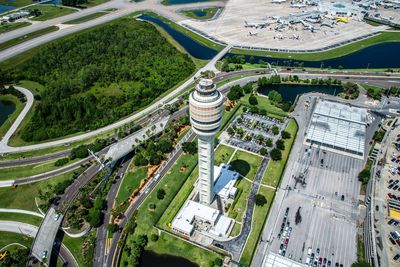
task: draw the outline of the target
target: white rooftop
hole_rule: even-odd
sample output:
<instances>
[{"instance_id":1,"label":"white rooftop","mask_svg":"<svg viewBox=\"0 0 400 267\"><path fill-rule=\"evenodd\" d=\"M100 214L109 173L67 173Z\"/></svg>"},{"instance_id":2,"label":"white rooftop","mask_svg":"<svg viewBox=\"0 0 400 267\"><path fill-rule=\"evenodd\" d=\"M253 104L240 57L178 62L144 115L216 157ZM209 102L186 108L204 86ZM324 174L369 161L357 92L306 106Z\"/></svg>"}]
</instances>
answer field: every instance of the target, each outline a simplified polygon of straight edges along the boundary
<instances>
[{"instance_id":1,"label":"white rooftop","mask_svg":"<svg viewBox=\"0 0 400 267\"><path fill-rule=\"evenodd\" d=\"M307 266L307 265L294 261L288 258L286 258L278 254L272 253L274 252L269 252L269 253L266 258L265 258L262 266L265 267L303 267Z\"/></svg>"},{"instance_id":2,"label":"white rooftop","mask_svg":"<svg viewBox=\"0 0 400 267\"><path fill-rule=\"evenodd\" d=\"M219 236L223 236L227 235L229 229L233 221L234 220L223 215L221 215L216 223L216 224L209 232L214 235Z\"/></svg>"},{"instance_id":3,"label":"white rooftop","mask_svg":"<svg viewBox=\"0 0 400 267\"><path fill-rule=\"evenodd\" d=\"M229 170L229 165L222 164L219 166L214 166L214 174L216 174L214 177L214 193L218 195L223 198L227 199L234 188L235 181L239 178L239 174L237 172Z\"/></svg>"},{"instance_id":4,"label":"white rooftop","mask_svg":"<svg viewBox=\"0 0 400 267\"><path fill-rule=\"evenodd\" d=\"M176 229L180 230L186 233L190 233L194 227L192 223L195 218L196 217L205 221L209 222L214 225L219 215L219 211L215 209L205 205L195 202L189 199L183 206L176 216L172 222L172 227Z\"/></svg>"},{"instance_id":5,"label":"white rooftop","mask_svg":"<svg viewBox=\"0 0 400 267\"><path fill-rule=\"evenodd\" d=\"M324 100L320 100L316 105L310 123L306 138L307 142L316 144L337 150L342 151L359 156L363 156L365 148L365 139L367 119L367 110L363 108L354 107L344 104Z\"/></svg>"}]
</instances>

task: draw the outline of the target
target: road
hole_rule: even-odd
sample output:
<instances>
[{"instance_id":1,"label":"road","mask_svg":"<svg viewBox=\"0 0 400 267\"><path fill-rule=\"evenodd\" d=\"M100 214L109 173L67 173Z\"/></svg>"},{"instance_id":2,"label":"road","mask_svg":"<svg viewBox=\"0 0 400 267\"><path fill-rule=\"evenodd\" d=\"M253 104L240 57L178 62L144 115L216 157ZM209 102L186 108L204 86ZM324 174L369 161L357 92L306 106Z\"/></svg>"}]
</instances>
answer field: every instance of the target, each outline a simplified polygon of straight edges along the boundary
<instances>
[{"instance_id":1,"label":"road","mask_svg":"<svg viewBox=\"0 0 400 267\"><path fill-rule=\"evenodd\" d=\"M109 191L107 197L107 208L104 214L105 214L103 222L101 226L97 228L97 235L95 248L93 260L94 266L102 266L106 261L107 249L106 247L108 235L107 233L107 229L110 219L110 212L114 205L115 200L118 193L119 188L123 180L122 178L126 172L132 159L132 155L128 155L127 157L123 159L119 169L118 170L116 175L120 177L120 179L117 179L115 183L112 183Z\"/></svg>"},{"instance_id":2,"label":"road","mask_svg":"<svg viewBox=\"0 0 400 267\"><path fill-rule=\"evenodd\" d=\"M135 210L138 209L145 199L162 179L183 152L181 148L179 148L168 161L166 165L160 170L159 175L160 173L159 179L155 180L151 180L142 190L135 200L128 208L124 215L124 216L119 224L120 228L124 228L126 224L131 218ZM119 259L120 250L117 246L118 242L121 237L121 233L115 232L113 236L106 260L102 265L99 266L104 266L104 263L108 266L113 266ZM189 137L187 141L189 142L194 140L195 134L192 133Z\"/></svg>"},{"instance_id":3,"label":"road","mask_svg":"<svg viewBox=\"0 0 400 267\"><path fill-rule=\"evenodd\" d=\"M29 151L57 146L86 139L114 129L123 126L123 125L138 119L148 114L167 103L174 102L179 94L183 91L191 84L195 81L195 78L199 77L202 72L215 69L215 63L225 55L229 51L230 47L229 45L222 50L208 63L202 68L198 70L195 74L174 90L154 103L127 118L99 129L79 135L67 138L49 142L19 147L11 147L6 144L2 143L0 145L0 153L4 153L21 152Z\"/></svg>"},{"instance_id":4,"label":"road","mask_svg":"<svg viewBox=\"0 0 400 267\"><path fill-rule=\"evenodd\" d=\"M19 234L30 237L31 238L35 238L36 234L38 230L38 227L30 224L20 222L10 221L0 221L0 231L3 232L11 232ZM67 266L75 267L79 266L76 264L76 262L72 255L67 248L63 245L62 245L60 250L59 255L63 262L70 264Z\"/></svg>"},{"instance_id":5,"label":"road","mask_svg":"<svg viewBox=\"0 0 400 267\"><path fill-rule=\"evenodd\" d=\"M0 147L3 146L8 143L9 139L16 130L32 106L33 105L34 97L32 93L28 90L24 88L18 86L14 86L15 90L16 89L25 95L26 101L25 105L23 109L20 113L17 118L0 141Z\"/></svg>"}]
</instances>

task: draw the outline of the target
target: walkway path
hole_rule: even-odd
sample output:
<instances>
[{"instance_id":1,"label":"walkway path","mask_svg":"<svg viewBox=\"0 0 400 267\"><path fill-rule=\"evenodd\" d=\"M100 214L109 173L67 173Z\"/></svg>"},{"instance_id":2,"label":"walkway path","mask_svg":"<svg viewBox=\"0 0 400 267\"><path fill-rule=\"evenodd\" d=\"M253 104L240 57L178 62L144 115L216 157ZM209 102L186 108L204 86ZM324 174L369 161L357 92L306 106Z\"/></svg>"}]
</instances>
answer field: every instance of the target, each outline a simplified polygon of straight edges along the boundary
<instances>
[{"instance_id":1,"label":"walkway path","mask_svg":"<svg viewBox=\"0 0 400 267\"><path fill-rule=\"evenodd\" d=\"M8 130L0 142L0 154L1 152L1 148L6 145L9 141L10 138L14 133L32 106L33 105L34 97L32 93L28 90L22 87L16 86L13 87L25 95L26 99L25 107L23 109L20 113L17 118Z\"/></svg>"},{"instance_id":2,"label":"walkway path","mask_svg":"<svg viewBox=\"0 0 400 267\"><path fill-rule=\"evenodd\" d=\"M35 212L27 210L17 209L10 209L0 208L0 213L13 213L26 214L43 218L45 217L40 213Z\"/></svg>"}]
</instances>

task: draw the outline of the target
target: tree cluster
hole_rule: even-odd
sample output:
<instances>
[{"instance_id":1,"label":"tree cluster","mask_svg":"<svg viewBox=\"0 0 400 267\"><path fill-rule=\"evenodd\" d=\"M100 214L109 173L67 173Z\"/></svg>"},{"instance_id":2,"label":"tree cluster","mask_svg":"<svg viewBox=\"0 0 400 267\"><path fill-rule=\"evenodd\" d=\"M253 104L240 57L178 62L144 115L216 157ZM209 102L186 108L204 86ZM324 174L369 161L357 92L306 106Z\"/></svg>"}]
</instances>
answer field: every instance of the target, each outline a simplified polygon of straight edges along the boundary
<instances>
[{"instance_id":1,"label":"tree cluster","mask_svg":"<svg viewBox=\"0 0 400 267\"><path fill-rule=\"evenodd\" d=\"M188 124L189 120L188 116L185 116L168 127L164 131L160 136L154 136L143 143L135 149L134 165L139 166L145 166L149 164L156 165L160 163L164 158L166 153L170 153L173 149L174 141L178 136L178 132L180 128Z\"/></svg>"},{"instance_id":2,"label":"tree cluster","mask_svg":"<svg viewBox=\"0 0 400 267\"><path fill-rule=\"evenodd\" d=\"M182 148L184 152L189 154L193 155L197 153L197 143L195 142L185 142L182 144Z\"/></svg>"},{"instance_id":3,"label":"tree cluster","mask_svg":"<svg viewBox=\"0 0 400 267\"><path fill-rule=\"evenodd\" d=\"M9 94L15 96L22 102L26 102L26 98L25 95L16 89L11 85L7 88L3 85L4 86L0 86L0 95L5 95ZM1 72L0 74L1 76Z\"/></svg>"},{"instance_id":4,"label":"tree cluster","mask_svg":"<svg viewBox=\"0 0 400 267\"><path fill-rule=\"evenodd\" d=\"M96 141L90 144L84 144L72 149L69 156L71 160L75 159L76 158L85 158L89 156L89 151L87 150L91 150L94 154L104 148L110 144L110 141L105 139L97 139Z\"/></svg>"},{"instance_id":5,"label":"tree cluster","mask_svg":"<svg viewBox=\"0 0 400 267\"><path fill-rule=\"evenodd\" d=\"M146 106L164 92L174 86L193 72L195 67L193 62L188 55L180 52L160 35L156 28L151 24L124 18L69 37L49 43L39 51L15 67L7 71L6 82L10 77L15 81L24 80L31 80L46 86L40 95L41 99L28 125L21 130L21 138L26 141L39 141L84 131L93 130L109 124Z\"/></svg>"},{"instance_id":6,"label":"tree cluster","mask_svg":"<svg viewBox=\"0 0 400 267\"><path fill-rule=\"evenodd\" d=\"M1 266L9 267L20 266L26 266L26 264L29 254L29 250L30 249L17 247L8 254L5 257L1 262Z\"/></svg>"},{"instance_id":7,"label":"tree cluster","mask_svg":"<svg viewBox=\"0 0 400 267\"><path fill-rule=\"evenodd\" d=\"M124 249L128 256L128 259L122 263L124 267L125 266L130 267L135 267L139 266L141 254L142 254L148 242L148 239L146 235L140 235L138 236L132 235L128 237L125 248Z\"/></svg>"},{"instance_id":8,"label":"tree cluster","mask_svg":"<svg viewBox=\"0 0 400 267\"><path fill-rule=\"evenodd\" d=\"M62 4L66 6L69 6L78 7L82 5L87 3L89 1L87 0L62 0Z\"/></svg>"}]
</instances>

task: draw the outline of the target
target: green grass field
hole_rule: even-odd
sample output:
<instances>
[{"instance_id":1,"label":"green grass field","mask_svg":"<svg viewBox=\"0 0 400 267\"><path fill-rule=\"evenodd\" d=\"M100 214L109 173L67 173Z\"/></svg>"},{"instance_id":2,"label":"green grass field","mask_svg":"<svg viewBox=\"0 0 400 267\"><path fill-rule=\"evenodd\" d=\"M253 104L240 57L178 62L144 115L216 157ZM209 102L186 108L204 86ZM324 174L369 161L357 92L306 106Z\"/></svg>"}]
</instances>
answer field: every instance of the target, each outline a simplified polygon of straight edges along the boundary
<instances>
[{"instance_id":1,"label":"green grass field","mask_svg":"<svg viewBox=\"0 0 400 267\"><path fill-rule=\"evenodd\" d=\"M237 221L241 222L244 213L246 209L247 203L247 199L250 193L252 184L248 181L242 178L241 178L236 181L235 187L239 190L235 198L235 200L232 204L228 211L228 216Z\"/></svg>"},{"instance_id":2,"label":"green grass field","mask_svg":"<svg viewBox=\"0 0 400 267\"><path fill-rule=\"evenodd\" d=\"M65 6L53 5L46 5L40 4L42 5L36 5L33 7L27 9L38 9L42 13L41 15L34 18L31 20L38 21L43 21L71 14L78 11L77 9L71 8Z\"/></svg>"},{"instance_id":3,"label":"green grass field","mask_svg":"<svg viewBox=\"0 0 400 267\"><path fill-rule=\"evenodd\" d=\"M223 145L219 145L215 151L214 157L215 161L215 163L214 165L218 166L222 163L227 163L234 151L234 148L227 146Z\"/></svg>"},{"instance_id":4,"label":"green grass field","mask_svg":"<svg viewBox=\"0 0 400 267\"><path fill-rule=\"evenodd\" d=\"M267 168L262 179L262 184L267 185L274 187L277 187L279 183L288 158L297 133L298 128L297 124L294 119L291 119L288 124L285 130L291 134L291 139L284 139L285 145L285 149L282 153L282 160L276 161L270 160L268 164Z\"/></svg>"},{"instance_id":5,"label":"green grass field","mask_svg":"<svg viewBox=\"0 0 400 267\"><path fill-rule=\"evenodd\" d=\"M41 181L34 183L19 186L15 188L9 188L5 187L0 189L0 196L1 194L0 203L0 208L8 208L23 209L38 212L38 210L35 203L35 199L38 195L39 190L45 190L48 184L54 185L59 182L69 179L73 175L73 171L72 171L54 177L48 180Z\"/></svg>"},{"instance_id":6,"label":"green grass field","mask_svg":"<svg viewBox=\"0 0 400 267\"><path fill-rule=\"evenodd\" d=\"M100 17L107 14L107 12L98 12L85 16L81 17L77 19L71 20L63 23L66 24L78 24L92 20Z\"/></svg>"},{"instance_id":7,"label":"green grass field","mask_svg":"<svg viewBox=\"0 0 400 267\"><path fill-rule=\"evenodd\" d=\"M130 170L124 177L119 189L116 199L117 204L119 204L127 200L134 190L139 187L141 180L146 178L147 176L147 167L142 167L138 168L134 167L134 170ZM131 163L131 166L133 166L133 163Z\"/></svg>"},{"instance_id":8,"label":"green grass field","mask_svg":"<svg viewBox=\"0 0 400 267\"><path fill-rule=\"evenodd\" d=\"M22 222L34 225L39 226L42 220L42 218L37 216L26 214L17 213L5 212L0 212L0 220L14 221L21 222Z\"/></svg>"},{"instance_id":9,"label":"green grass field","mask_svg":"<svg viewBox=\"0 0 400 267\"><path fill-rule=\"evenodd\" d=\"M275 191L271 189L263 187L260 188L258 193L263 195L267 198L267 203L263 206L255 206L253 214L252 225L252 229L251 231L240 259L240 263L244 266L250 266L251 260L256 248L258 243L259 237L263 229L265 221L267 217L274 197Z\"/></svg>"},{"instance_id":10,"label":"green grass field","mask_svg":"<svg viewBox=\"0 0 400 267\"><path fill-rule=\"evenodd\" d=\"M316 61L339 57L349 54L359 50L379 43L390 42L400 42L400 32L382 32L381 34L370 38L349 44L341 47L326 51L322 52L314 53L293 53L271 52L251 50L236 49L232 49L231 53L249 55L266 56L274 58L282 58L286 59L299 60Z\"/></svg>"},{"instance_id":11,"label":"green grass field","mask_svg":"<svg viewBox=\"0 0 400 267\"><path fill-rule=\"evenodd\" d=\"M5 5L9 6L20 7L28 5L33 3L33 1L31 0L17 0L13 1L5 0L0 0L0 5Z\"/></svg>"},{"instance_id":12,"label":"green grass field","mask_svg":"<svg viewBox=\"0 0 400 267\"><path fill-rule=\"evenodd\" d=\"M50 161L43 163L16 167L6 168L0 168L0 180L9 180L27 177L30 176L37 174L44 173L51 170L58 168L54 166L54 161Z\"/></svg>"},{"instance_id":13,"label":"green grass field","mask_svg":"<svg viewBox=\"0 0 400 267\"><path fill-rule=\"evenodd\" d=\"M181 13L186 16L193 19L200 20L206 20L210 19L214 17L219 8L217 7L211 7L213 8L194 9L186 10L182 10ZM200 14L202 15L199 15L199 12L205 12Z\"/></svg>"},{"instance_id":14,"label":"green grass field","mask_svg":"<svg viewBox=\"0 0 400 267\"><path fill-rule=\"evenodd\" d=\"M276 118L281 119L287 115L287 113L282 111L281 109L272 104L270 100L266 97L262 96L256 96L258 103L256 106L260 109L263 109L267 111L268 116ZM245 105L249 107L251 106L248 100L249 100L250 94L246 94L245 96L240 99L240 102Z\"/></svg>"},{"instance_id":15,"label":"green grass field","mask_svg":"<svg viewBox=\"0 0 400 267\"><path fill-rule=\"evenodd\" d=\"M243 176L244 176L252 181L255 177L256 173L263 159L259 156L239 150L238 150L233 157L230 163L232 169L236 171Z\"/></svg>"},{"instance_id":16,"label":"green grass field","mask_svg":"<svg viewBox=\"0 0 400 267\"><path fill-rule=\"evenodd\" d=\"M0 231L0 249L9 244L14 243L18 243L27 247L30 247L32 243L33 239L20 234L10 232L6 232Z\"/></svg>"},{"instance_id":17,"label":"green grass field","mask_svg":"<svg viewBox=\"0 0 400 267\"><path fill-rule=\"evenodd\" d=\"M68 248L75 258L79 265L80 266L84 266L84 259L82 253L82 246L84 241L84 237L76 238L72 238L65 234L64 234L62 239L62 243Z\"/></svg>"},{"instance_id":18,"label":"green grass field","mask_svg":"<svg viewBox=\"0 0 400 267\"><path fill-rule=\"evenodd\" d=\"M35 38L51 32L57 31L59 28L56 26L49 26L49 27L36 31L32 32L21 37L16 38L2 43L0 45L0 51L4 50L11 47L19 44L24 42Z\"/></svg>"},{"instance_id":19,"label":"green grass field","mask_svg":"<svg viewBox=\"0 0 400 267\"><path fill-rule=\"evenodd\" d=\"M27 22L16 22L12 23L8 23L2 24L0 26L0 34L11 31L15 30L19 28L25 27L31 25L31 23Z\"/></svg>"},{"instance_id":20,"label":"green grass field","mask_svg":"<svg viewBox=\"0 0 400 267\"><path fill-rule=\"evenodd\" d=\"M18 98L12 95L0 95L0 100L4 100L13 102L15 104L16 108L15 110L9 117L1 126L0 124L0 139L3 137L14 122L20 113L23 109L25 105L25 104L21 102Z\"/></svg>"}]
</instances>

